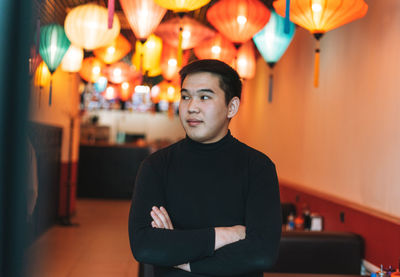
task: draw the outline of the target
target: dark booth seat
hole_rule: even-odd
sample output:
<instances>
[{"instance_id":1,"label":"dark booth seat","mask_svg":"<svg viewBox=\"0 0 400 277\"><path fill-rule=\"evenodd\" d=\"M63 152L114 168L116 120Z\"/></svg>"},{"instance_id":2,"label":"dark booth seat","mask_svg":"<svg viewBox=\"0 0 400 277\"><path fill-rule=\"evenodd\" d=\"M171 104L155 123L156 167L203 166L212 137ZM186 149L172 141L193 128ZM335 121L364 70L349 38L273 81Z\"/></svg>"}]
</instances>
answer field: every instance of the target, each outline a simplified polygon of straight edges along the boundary
<instances>
[{"instance_id":1,"label":"dark booth seat","mask_svg":"<svg viewBox=\"0 0 400 277\"><path fill-rule=\"evenodd\" d=\"M317 232L294 231L290 232L283 232L281 240L279 256L276 265L267 272L292 273L329 274L350 274L359 275L364 251L364 243L362 238L358 235L346 232Z\"/></svg>"}]
</instances>

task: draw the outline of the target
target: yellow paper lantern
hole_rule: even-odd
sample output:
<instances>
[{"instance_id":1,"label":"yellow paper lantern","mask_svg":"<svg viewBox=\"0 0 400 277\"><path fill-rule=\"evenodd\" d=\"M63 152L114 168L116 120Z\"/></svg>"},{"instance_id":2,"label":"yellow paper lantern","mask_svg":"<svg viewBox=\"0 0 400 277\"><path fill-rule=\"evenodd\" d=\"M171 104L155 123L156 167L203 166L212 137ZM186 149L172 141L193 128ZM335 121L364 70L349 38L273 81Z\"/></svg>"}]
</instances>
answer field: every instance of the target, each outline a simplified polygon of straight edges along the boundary
<instances>
[{"instance_id":1,"label":"yellow paper lantern","mask_svg":"<svg viewBox=\"0 0 400 277\"><path fill-rule=\"evenodd\" d=\"M51 78L51 74L47 66L43 60L38 67L37 67L34 79L34 85L41 88L48 86L50 83Z\"/></svg>"},{"instance_id":2,"label":"yellow paper lantern","mask_svg":"<svg viewBox=\"0 0 400 277\"><path fill-rule=\"evenodd\" d=\"M63 71L70 72L79 72L82 66L83 56L84 56L83 49L74 45L71 44L69 48L64 56L62 61L61 64L61 68Z\"/></svg>"},{"instance_id":3,"label":"yellow paper lantern","mask_svg":"<svg viewBox=\"0 0 400 277\"><path fill-rule=\"evenodd\" d=\"M102 76L102 69L106 66L103 62L98 59L94 57L88 57L83 60L82 67L79 73L82 79L83 79L88 82L95 83L99 80L98 79Z\"/></svg>"},{"instance_id":4,"label":"yellow paper lantern","mask_svg":"<svg viewBox=\"0 0 400 277\"><path fill-rule=\"evenodd\" d=\"M173 10L175 12L186 12L190 11L195 10L205 5L211 1L209 0L154 0L157 4L167 9Z\"/></svg>"},{"instance_id":5,"label":"yellow paper lantern","mask_svg":"<svg viewBox=\"0 0 400 277\"><path fill-rule=\"evenodd\" d=\"M65 31L68 38L72 43L87 50L91 50L108 45L117 37L120 31L120 23L118 18L115 14L111 30L107 25L108 19L108 12L106 8L95 4L89 3L90 4L81 5L74 8L67 14L64 25Z\"/></svg>"},{"instance_id":6,"label":"yellow paper lantern","mask_svg":"<svg viewBox=\"0 0 400 277\"><path fill-rule=\"evenodd\" d=\"M150 35L146 42L143 44L137 40L136 45L136 49L135 53L132 58L132 62L138 71L142 70L142 74L146 74L151 77L157 76L161 74L161 69L160 64L162 48L162 39L154 35Z\"/></svg>"},{"instance_id":7,"label":"yellow paper lantern","mask_svg":"<svg viewBox=\"0 0 400 277\"><path fill-rule=\"evenodd\" d=\"M251 79L255 76L256 64L255 51L254 46L251 40L249 40L249 41L243 44L239 49L237 55L236 64L236 68L238 73L241 78L246 79Z\"/></svg>"},{"instance_id":8,"label":"yellow paper lantern","mask_svg":"<svg viewBox=\"0 0 400 277\"><path fill-rule=\"evenodd\" d=\"M109 45L96 49L93 51L94 55L103 61L104 63L109 64L116 62L122 58L130 52L132 47L128 40L122 35L120 33L115 40Z\"/></svg>"}]
</instances>

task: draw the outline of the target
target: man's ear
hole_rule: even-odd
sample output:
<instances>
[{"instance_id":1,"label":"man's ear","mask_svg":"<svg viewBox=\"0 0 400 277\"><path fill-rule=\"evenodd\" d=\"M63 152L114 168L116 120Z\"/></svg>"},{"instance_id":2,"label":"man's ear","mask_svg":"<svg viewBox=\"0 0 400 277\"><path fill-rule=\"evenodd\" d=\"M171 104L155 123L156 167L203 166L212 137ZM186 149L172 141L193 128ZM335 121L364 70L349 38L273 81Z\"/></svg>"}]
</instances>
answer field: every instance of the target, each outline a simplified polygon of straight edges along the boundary
<instances>
[{"instance_id":1,"label":"man's ear","mask_svg":"<svg viewBox=\"0 0 400 277\"><path fill-rule=\"evenodd\" d=\"M240 100L239 98L235 96L230 101L228 107L228 113L227 117L230 119L234 117L237 113L239 109L240 104Z\"/></svg>"}]
</instances>

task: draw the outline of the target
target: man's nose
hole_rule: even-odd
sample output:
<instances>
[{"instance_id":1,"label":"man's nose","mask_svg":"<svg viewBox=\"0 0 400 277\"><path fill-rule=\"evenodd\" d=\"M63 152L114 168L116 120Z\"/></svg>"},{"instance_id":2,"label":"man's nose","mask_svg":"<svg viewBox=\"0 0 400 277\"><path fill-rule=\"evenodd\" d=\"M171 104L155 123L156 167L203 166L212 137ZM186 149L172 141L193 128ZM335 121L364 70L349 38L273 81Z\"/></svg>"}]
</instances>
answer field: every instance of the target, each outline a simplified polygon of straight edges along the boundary
<instances>
[{"instance_id":1,"label":"man's nose","mask_svg":"<svg viewBox=\"0 0 400 277\"><path fill-rule=\"evenodd\" d=\"M189 101L188 108L188 112L191 113L195 113L199 112L199 110L198 103L196 99L192 99Z\"/></svg>"}]
</instances>

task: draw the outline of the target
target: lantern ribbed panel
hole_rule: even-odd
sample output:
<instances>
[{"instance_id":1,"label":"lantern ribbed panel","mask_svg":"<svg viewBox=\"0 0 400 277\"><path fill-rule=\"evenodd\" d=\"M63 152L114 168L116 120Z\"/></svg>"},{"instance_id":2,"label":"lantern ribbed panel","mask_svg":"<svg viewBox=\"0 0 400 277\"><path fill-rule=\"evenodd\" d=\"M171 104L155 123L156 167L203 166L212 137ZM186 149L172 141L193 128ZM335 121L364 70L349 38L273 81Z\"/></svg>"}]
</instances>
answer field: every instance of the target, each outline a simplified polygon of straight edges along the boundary
<instances>
[{"instance_id":1,"label":"lantern ribbed panel","mask_svg":"<svg viewBox=\"0 0 400 277\"><path fill-rule=\"evenodd\" d=\"M255 76L256 66L255 50L253 44L251 40L249 40L249 41L243 44L239 49L237 55L236 65L236 69L240 77L244 79L251 79Z\"/></svg>"},{"instance_id":2,"label":"lantern ribbed panel","mask_svg":"<svg viewBox=\"0 0 400 277\"><path fill-rule=\"evenodd\" d=\"M162 38L164 41L174 47L178 47L179 43L179 30L181 26L183 28L182 37L182 49L190 49L196 46L201 42L205 40L209 39L215 36L215 31L207 27L195 20L185 15L182 19L178 17L173 18L159 25L155 32L155 34Z\"/></svg>"},{"instance_id":3,"label":"lantern ribbed panel","mask_svg":"<svg viewBox=\"0 0 400 277\"><path fill-rule=\"evenodd\" d=\"M61 68L63 71L70 72L77 72L81 69L84 53L82 48L76 46L71 44L71 45L65 55L61 63Z\"/></svg>"},{"instance_id":4,"label":"lantern ribbed panel","mask_svg":"<svg viewBox=\"0 0 400 277\"><path fill-rule=\"evenodd\" d=\"M178 71L182 68L178 66L177 52L177 48L171 46L167 44L163 45L161 60L161 64L162 74L164 78L164 79L169 80L178 79L179 77ZM183 54L183 58L182 65L183 66L188 63L189 55L190 55L189 51L185 51Z\"/></svg>"},{"instance_id":5,"label":"lantern ribbed panel","mask_svg":"<svg viewBox=\"0 0 400 277\"><path fill-rule=\"evenodd\" d=\"M102 70L105 66L105 64L97 58L95 57L88 57L83 60L81 69L79 72L80 75L85 81L93 83L97 82L98 79L102 76L101 73Z\"/></svg>"},{"instance_id":6,"label":"lantern ribbed panel","mask_svg":"<svg viewBox=\"0 0 400 277\"><path fill-rule=\"evenodd\" d=\"M194 48L194 52L196 56L200 59L217 59L222 61L228 64L232 64L233 61L236 55L236 49L233 44L233 43L220 34L218 33L215 37L209 40L202 42L201 44Z\"/></svg>"},{"instance_id":7,"label":"lantern ribbed panel","mask_svg":"<svg viewBox=\"0 0 400 277\"><path fill-rule=\"evenodd\" d=\"M211 1L209 0L155 0L156 3L161 6L167 9L172 10L175 12L186 12L190 11L195 10L205 5Z\"/></svg>"},{"instance_id":8,"label":"lantern ribbed panel","mask_svg":"<svg viewBox=\"0 0 400 277\"><path fill-rule=\"evenodd\" d=\"M57 68L60 64L71 43L68 39L64 31L63 27L57 24L51 24L41 27L40 35L40 39L39 52L43 60L46 64L50 72L53 73Z\"/></svg>"},{"instance_id":9,"label":"lantern ribbed panel","mask_svg":"<svg viewBox=\"0 0 400 277\"><path fill-rule=\"evenodd\" d=\"M141 40L145 40L154 30L158 26L161 21L167 10L164 8L158 5L152 0L120 0L121 5L125 15L137 39Z\"/></svg>"},{"instance_id":10,"label":"lantern ribbed panel","mask_svg":"<svg viewBox=\"0 0 400 277\"><path fill-rule=\"evenodd\" d=\"M124 62L117 62L107 67L103 68L102 73L105 77L106 76L109 81L116 84L119 84L126 81L130 81L136 78L139 78L140 74L138 71L137 71L131 66Z\"/></svg>"},{"instance_id":11,"label":"lantern ribbed panel","mask_svg":"<svg viewBox=\"0 0 400 277\"><path fill-rule=\"evenodd\" d=\"M29 73L31 76L35 74L36 70L42 61L42 59L40 55L37 51L35 46L32 46L30 50L29 67Z\"/></svg>"},{"instance_id":12,"label":"lantern ribbed panel","mask_svg":"<svg viewBox=\"0 0 400 277\"><path fill-rule=\"evenodd\" d=\"M253 37L257 32L263 28L268 21L270 16L270 12L264 5L264 4L257 0L221 0L208 9L206 16L209 22L222 34L234 43L242 43L247 41ZM244 23L238 19L246 20Z\"/></svg>"},{"instance_id":13,"label":"lantern ribbed panel","mask_svg":"<svg viewBox=\"0 0 400 277\"><path fill-rule=\"evenodd\" d=\"M51 78L51 74L47 66L44 61L42 61L37 68L34 77L34 85L38 87L44 87L49 85L50 83Z\"/></svg>"},{"instance_id":14,"label":"lantern ribbed panel","mask_svg":"<svg viewBox=\"0 0 400 277\"><path fill-rule=\"evenodd\" d=\"M285 33L285 18L279 16L276 12L272 11L270 20L264 28L253 37L253 39L258 50L261 54L265 61L269 63L275 63L279 60L286 50L293 38L295 31L295 25L290 22L289 25L289 33Z\"/></svg>"},{"instance_id":15,"label":"lantern ribbed panel","mask_svg":"<svg viewBox=\"0 0 400 277\"><path fill-rule=\"evenodd\" d=\"M120 60L121 59L131 51L131 45L129 42L123 35L119 34L115 40L110 44L106 46L98 48L93 51L94 55L107 64L111 64Z\"/></svg>"},{"instance_id":16,"label":"lantern ribbed panel","mask_svg":"<svg viewBox=\"0 0 400 277\"><path fill-rule=\"evenodd\" d=\"M366 3L362 0L291 0L290 11L290 20L313 33L324 33L355 20L361 18L366 14L368 7ZM284 17L286 5L286 0L276 0L273 4L278 14ZM312 6L314 5L321 5L319 6L314 6L314 12ZM321 8L321 12L317 10Z\"/></svg>"},{"instance_id":17,"label":"lantern ribbed panel","mask_svg":"<svg viewBox=\"0 0 400 277\"><path fill-rule=\"evenodd\" d=\"M154 35L150 35L146 42L142 45L138 40L136 44L135 52L132 58L132 62L136 68L139 72L141 67L143 75L147 72L147 76L153 77L161 74L161 69L160 65L162 48L162 39Z\"/></svg>"},{"instance_id":18,"label":"lantern ribbed panel","mask_svg":"<svg viewBox=\"0 0 400 277\"><path fill-rule=\"evenodd\" d=\"M108 29L108 12L106 8L95 4L86 4L75 7L67 14L64 25L67 36L73 44L88 50L92 50L110 44L118 35L120 31L120 23L118 18L115 14L112 29Z\"/></svg>"}]
</instances>

